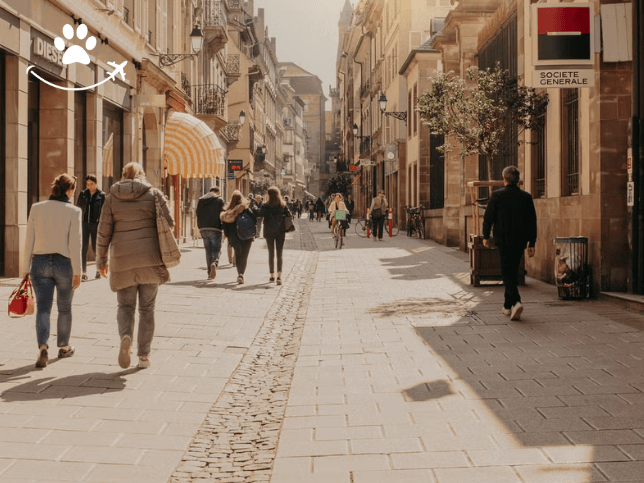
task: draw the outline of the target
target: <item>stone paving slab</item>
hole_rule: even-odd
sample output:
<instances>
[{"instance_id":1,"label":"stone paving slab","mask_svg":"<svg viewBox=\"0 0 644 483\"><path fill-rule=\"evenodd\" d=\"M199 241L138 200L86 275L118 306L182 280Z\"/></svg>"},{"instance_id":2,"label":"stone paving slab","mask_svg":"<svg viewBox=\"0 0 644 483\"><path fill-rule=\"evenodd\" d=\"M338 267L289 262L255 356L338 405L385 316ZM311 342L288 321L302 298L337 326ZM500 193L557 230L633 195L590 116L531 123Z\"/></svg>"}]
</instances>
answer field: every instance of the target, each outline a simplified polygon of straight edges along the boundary
<instances>
[{"instance_id":1,"label":"stone paving slab","mask_svg":"<svg viewBox=\"0 0 644 483\"><path fill-rule=\"evenodd\" d=\"M275 483L303 481L337 482L413 481L418 482L541 482L644 481L644 436L641 406L644 402L644 342L644 317L598 301L560 301L553 286L529 279L527 286L521 288L525 309L522 322L511 322L501 312L503 287L497 284L470 287L466 254L429 242L400 236L380 242L349 236L345 249L334 250L324 227L312 225L321 251L271 481Z\"/></svg>"},{"instance_id":2,"label":"stone paving slab","mask_svg":"<svg viewBox=\"0 0 644 483\"><path fill-rule=\"evenodd\" d=\"M30 481L165 482L178 464L209 410L251 344L269 309L280 293L280 287L269 283L266 243L260 238L252 247L244 285L236 285L236 270L227 263L225 252L215 282L207 282L203 247L182 246L182 265L171 270L172 281L161 287L157 300L155 337L153 342L150 368L121 370L117 363L119 341L116 324L116 295L110 291L107 280L93 280L82 284L74 296L72 340L77 352L72 358L60 360L53 358L44 370L34 369L37 351L34 316L11 320L0 314L4 342L0 350L0 481ZM284 273L286 278L297 260L300 236L297 232L287 240ZM4 279L0 285L0 297L6 299L13 288L11 280ZM56 355L56 311L54 307L50 354Z\"/></svg>"}]
</instances>

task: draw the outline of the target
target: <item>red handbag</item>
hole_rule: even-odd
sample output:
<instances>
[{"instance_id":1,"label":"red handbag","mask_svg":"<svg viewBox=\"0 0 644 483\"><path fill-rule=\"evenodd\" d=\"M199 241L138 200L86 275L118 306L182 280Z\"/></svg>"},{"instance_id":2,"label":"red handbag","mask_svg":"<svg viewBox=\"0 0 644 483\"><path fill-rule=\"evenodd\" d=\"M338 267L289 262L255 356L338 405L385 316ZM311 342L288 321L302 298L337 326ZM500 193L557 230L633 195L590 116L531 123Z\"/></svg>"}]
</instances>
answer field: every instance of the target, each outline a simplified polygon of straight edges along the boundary
<instances>
[{"instance_id":1,"label":"red handbag","mask_svg":"<svg viewBox=\"0 0 644 483\"><path fill-rule=\"evenodd\" d=\"M22 317L26 315L30 315L34 313L34 308L35 300L32 285L28 274L22 281L19 287L15 290L14 290L9 298L8 305L8 315L12 318Z\"/></svg>"}]
</instances>

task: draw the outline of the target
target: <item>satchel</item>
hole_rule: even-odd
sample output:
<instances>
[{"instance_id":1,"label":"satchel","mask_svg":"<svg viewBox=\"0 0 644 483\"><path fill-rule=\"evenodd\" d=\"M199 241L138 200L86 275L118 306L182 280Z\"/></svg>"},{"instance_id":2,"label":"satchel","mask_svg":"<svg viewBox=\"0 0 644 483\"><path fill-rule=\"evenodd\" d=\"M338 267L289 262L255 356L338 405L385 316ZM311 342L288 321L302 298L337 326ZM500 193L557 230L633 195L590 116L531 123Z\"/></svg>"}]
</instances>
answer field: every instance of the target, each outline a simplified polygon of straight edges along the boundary
<instances>
[{"instance_id":1,"label":"satchel","mask_svg":"<svg viewBox=\"0 0 644 483\"><path fill-rule=\"evenodd\" d=\"M33 289L28 274L22 281L18 288L14 290L9 298L8 305L8 313L9 317L14 318L22 317L26 315L30 315L34 313L34 309L35 299L33 293Z\"/></svg>"},{"instance_id":2,"label":"satchel","mask_svg":"<svg viewBox=\"0 0 644 483\"><path fill-rule=\"evenodd\" d=\"M286 215L284 221L285 229L286 233L293 232L296 230L293 220L293 218L291 214L287 214L289 215Z\"/></svg>"},{"instance_id":3,"label":"satchel","mask_svg":"<svg viewBox=\"0 0 644 483\"><path fill-rule=\"evenodd\" d=\"M176 266L180 263L181 255L176 239L175 239L169 224L162 211L158 196L158 193L155 197L156 213L156 222L161 256L163 263L168 269Z\"/></svg>"}]
</instances>

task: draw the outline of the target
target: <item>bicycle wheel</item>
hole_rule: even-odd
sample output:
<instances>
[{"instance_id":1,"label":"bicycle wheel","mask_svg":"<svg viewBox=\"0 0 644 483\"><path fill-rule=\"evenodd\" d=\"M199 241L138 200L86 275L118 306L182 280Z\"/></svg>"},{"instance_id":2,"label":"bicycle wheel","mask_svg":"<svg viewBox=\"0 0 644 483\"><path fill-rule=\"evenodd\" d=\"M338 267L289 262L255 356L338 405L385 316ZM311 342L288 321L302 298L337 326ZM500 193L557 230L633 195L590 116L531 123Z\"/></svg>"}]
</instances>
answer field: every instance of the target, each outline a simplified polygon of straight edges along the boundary
<instances>
[{"instance_id":1,"label":"bicycle wheel","mask_svg":"<svg viewBox=\"0 0 644 483\"><path fill-rule=\"evenodd\" d=\"M416 230L418 234L418 238L420 239L424 239L424 228L422 220L417 220L416 226Z\"/></svg>"},{"instance_id":2,"label":"bicycle wheel","mask_svg":"<svg viewBox=\"0 0 644 483\"><path fill-rule=\"evenodd\" d=\"M362 238L366 238L367 234L367 229L366 225L365 220L359 219L356 222L355 228L356 234Z\"/></svg>"},{"instance_id":3,"label":"bicycle wheel","mask_svg":"<svg viewBox=\"0 0 644 483\"><path fill-rule=\"evenodd\" d=\"M396 221L393 221L392 226L392 236L396 237L399 232L399 228L398 225Z\"/></svg>"},{"instance_id":4,"label":"bicycle wheel","mask_svg":"<svg viewBox=\"0 0 644 483\"><path fill-rule=\"evenodd\" d=\"M339 247L337 248L341 249L344 244L344 240L343 231L345 231L341 228L338 229ZM340 223L338 220L337 225L341 224Z\"/></svg>"}]
</instances>

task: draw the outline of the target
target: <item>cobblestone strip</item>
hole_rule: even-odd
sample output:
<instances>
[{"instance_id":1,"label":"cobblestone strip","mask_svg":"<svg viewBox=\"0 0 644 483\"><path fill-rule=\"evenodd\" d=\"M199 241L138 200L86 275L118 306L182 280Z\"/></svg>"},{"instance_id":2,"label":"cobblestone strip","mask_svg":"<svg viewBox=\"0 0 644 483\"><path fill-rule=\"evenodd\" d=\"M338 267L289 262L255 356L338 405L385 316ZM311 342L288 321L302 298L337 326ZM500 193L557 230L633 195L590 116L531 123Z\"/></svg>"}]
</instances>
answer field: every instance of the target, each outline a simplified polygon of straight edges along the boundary
<instances>
[{"instance_id":1,"label":"cobblestone strip","mask_svg":"<svg viewBox=\"0 0 644 483\"><path fill-rule=\"evenodd\" d=\"M316 271L318 255L310 245L316 243L306 227L301 234L302 251L289 277L285 282L277 299L267 314L264 322L251 347L245 355L212 408L202 426L170 479L171 483L198 482L245 483L270 481L272 464L275 457L280 428L284 417L295 364L299 350L313 279L308 275Z\"/></svg>"}]
</instances>

